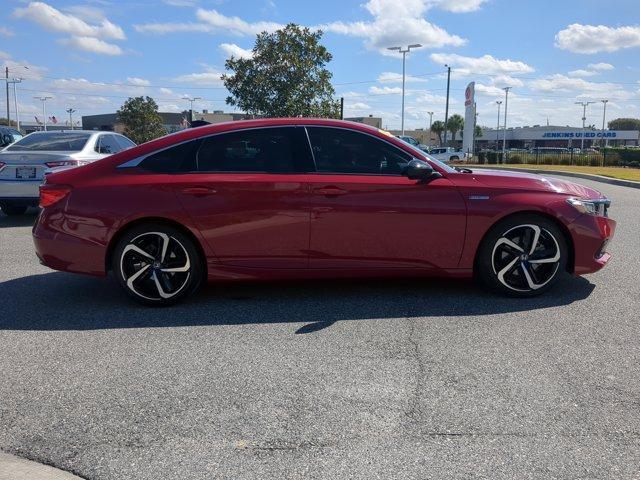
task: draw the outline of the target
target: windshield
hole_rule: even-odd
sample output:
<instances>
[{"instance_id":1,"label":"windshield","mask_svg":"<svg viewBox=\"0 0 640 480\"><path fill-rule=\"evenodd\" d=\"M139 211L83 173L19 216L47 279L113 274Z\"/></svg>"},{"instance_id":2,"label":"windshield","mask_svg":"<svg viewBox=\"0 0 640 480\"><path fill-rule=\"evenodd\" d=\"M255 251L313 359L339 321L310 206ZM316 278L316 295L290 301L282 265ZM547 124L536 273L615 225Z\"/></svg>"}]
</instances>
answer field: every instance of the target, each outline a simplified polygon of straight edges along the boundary
<instances>
[{"instance_id":1,"label":"windshield","mask_svg":"<svg viewBox=\"0 0 640 480\"><path fill-rule=\"evenodd\" d=\"M37 133L37 132L26 136L6 149L12 151L81 151L92 134L84 132L45 132Z\"/></svg>"},{"instance_id":2,"label":"windshield","mask_svg":"<svg viewBox=\"0 0 640 480\"><path fill-rule=\"evenodd\" d=\"M401 138L399 139L408 146L414 154L415 157L419 159L427 158L431 162L439 167L446 172L452 173L456 173L456 170L450 166L438 160L416 147Z\"/></svg>"}]
</instances>

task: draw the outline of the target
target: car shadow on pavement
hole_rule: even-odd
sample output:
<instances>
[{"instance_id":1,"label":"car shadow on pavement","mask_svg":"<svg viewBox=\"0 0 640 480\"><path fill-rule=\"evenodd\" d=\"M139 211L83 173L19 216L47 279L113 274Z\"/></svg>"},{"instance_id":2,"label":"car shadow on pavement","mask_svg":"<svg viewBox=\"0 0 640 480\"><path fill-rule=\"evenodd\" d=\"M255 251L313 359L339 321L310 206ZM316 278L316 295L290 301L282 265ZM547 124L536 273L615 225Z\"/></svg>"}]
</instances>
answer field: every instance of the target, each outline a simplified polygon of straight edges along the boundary
<instances>
[{"instance_id":1,"label":"car shadow on pavement","mask_svg":"<svg viewBox=\"0 0 640 480\"><path fill-rule=\"evenodd\" d=\"M30 208L25 215L7 216L0 212L0 228L21 227L29 227L33 226L36 220L39 210Z\"/></svg>"},{"instance_id":2,"label":"car shadow on pavement","mask_svg":"<svg viewBox=\"0 0 640 480\"><path fill-rule=\"evenodd\" d=\"M393 318L491 315L563 306L587 298L595 287L587 279L564 276L551 291L539 297L520 299L491 294L470 281L431 279L338 281L334 280L235 284L209 284L200 293L178 305L166 308L153 308L140 306L131 301L118 287L112 278L102 279L56 272L11 279L0 283L0 330L89 330L100 329L283 323L306 323L295 333L311 333L328 327L338 321Z\"/></svg>"}]
</instances>

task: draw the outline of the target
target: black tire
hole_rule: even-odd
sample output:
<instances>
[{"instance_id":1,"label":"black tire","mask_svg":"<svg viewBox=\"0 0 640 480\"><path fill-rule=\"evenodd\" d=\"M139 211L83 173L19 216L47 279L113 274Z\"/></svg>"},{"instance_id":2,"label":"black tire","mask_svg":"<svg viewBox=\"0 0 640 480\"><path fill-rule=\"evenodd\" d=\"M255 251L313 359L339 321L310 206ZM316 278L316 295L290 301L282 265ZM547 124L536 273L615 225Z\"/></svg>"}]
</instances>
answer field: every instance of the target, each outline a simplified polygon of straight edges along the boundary
<instances>
[{"instance_id":1,"label":"black tire","mask_svg":"<svg viewBox=\"0 0 640 480\"><path fill-rule=\"evenodd\" d=\"M152 306L166 306L176 304L196 291L202 283L204 277L203 260L192 239L175 228L162 224L151 223L136 226L125 233L118 241L112 257L112 268L119 284L131 298L142 304Z\"/></svg>"},{"instance_id":2,"label":"black tire","mask_svg":"<svg viewBox=\"0 0 640 480\"><path fill-rule=\"evenodd\" d=\"M455 161L459 160L459 157L457 156L452 156L451 158L450 156L450 161Z\"/></svg>"},{"instance_id":3,"label":"black tire","mask_svg":"<svg viewBox=\"0 0 640 480\"><path fill-rule=\"evenodd\" d=\"M565 238L559 227L552 221L542 216L531 214L517 214L509 217L497 223L487 234L480 245L475 266L476 277L489 288L500 293L518 297L530 297L539 295L550 289L566 271L568 250ZM536 228L539 232L536 238Z\"/></svg>"},{"instance_id":4,"label":"black tire","mask_svg":"<svg viewBox=\"0 0 640 480\"><path fill-rule=\"evenodd\" d=\"M23 215L26 213L28 206L22 205L6 204L2 204L0 208L1 208L3 213L8 216L16 216Z\"/></svg>"}]
</instances>

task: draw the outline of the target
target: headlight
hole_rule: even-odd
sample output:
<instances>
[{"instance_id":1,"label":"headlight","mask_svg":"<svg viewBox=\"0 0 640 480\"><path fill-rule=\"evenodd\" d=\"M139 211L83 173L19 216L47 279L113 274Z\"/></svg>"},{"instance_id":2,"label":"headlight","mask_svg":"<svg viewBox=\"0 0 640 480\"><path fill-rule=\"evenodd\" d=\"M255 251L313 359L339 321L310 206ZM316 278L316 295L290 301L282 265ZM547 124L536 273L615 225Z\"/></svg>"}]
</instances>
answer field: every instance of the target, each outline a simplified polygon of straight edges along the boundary
<instances>
[{"instance_id":1,"label":"headlight","mask_svg":"<svg viewBox=\"0 0 640 480\"><path fill-rule=\"evenodd\" d=\"M611 203L609 199L586 199L570 198L566 200L567 202L582 213L601 216L607 217L608 209Z\"/></svg>"}]
</instances>

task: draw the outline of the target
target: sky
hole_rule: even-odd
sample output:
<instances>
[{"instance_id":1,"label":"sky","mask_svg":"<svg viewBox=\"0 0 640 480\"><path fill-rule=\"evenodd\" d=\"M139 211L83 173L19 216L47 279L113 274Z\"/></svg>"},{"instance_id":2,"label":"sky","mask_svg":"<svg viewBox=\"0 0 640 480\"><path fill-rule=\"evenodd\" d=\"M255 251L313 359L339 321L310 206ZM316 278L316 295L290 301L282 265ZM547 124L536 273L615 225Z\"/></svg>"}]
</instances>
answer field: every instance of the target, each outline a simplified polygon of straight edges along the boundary
<instances>
[{"instance_id":1,"label":"sky","mask_svg":"<svg viewBox=\"0 0 640 480\"><path fill-rule=\"evenodd\" d=\"M234 111L224 103L227 95L220 79L228 56L250 56L257 32L273 31L290 22L324 31L322 41L334 57L328 65L337 97L345 97L345 116L381 116L384 128L395 129L400 127L402 57L386 48L417 43L424 45L407 55L406 128L428 128L430 111L434 120L444 120L446 89L446 63L451 67L450 113L463 113L465 86L475 80L478 124L491 127L497 125L498 101L505 101L503 87L510 86L507 126L544 125L581 125L582 107L575 102L596 102L587 106L587 125L602 126L603 99L607 99L607 118L640 117L640 19L637 0L527 0L325 0L317 3L304 0L131 0L45 1L3 0L3 15L0 24L0 63L10 68L10 77L24 78L18 86L20 118L31 122L43 109L36 96L49 96L47 114L66 119L65 109L74 107L78 115L114 112L129 96L148 95L157 100L161 111L182 111L190 106L185 97L203 97L195 102L194 109ZM3 94L0 99L0 116L5 116L6 102Z\"/></svg>"}]
</instances>

